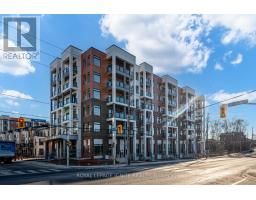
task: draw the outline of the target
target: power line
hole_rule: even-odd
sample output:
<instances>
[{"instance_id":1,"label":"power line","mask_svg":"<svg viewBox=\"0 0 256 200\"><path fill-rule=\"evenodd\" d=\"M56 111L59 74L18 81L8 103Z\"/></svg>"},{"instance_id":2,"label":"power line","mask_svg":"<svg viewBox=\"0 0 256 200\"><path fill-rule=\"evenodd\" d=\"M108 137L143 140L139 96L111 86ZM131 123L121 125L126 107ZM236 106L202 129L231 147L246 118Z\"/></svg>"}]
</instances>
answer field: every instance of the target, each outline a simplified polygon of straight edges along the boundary
<instances>
[{"instance_id":1,"label":"power line","mask_svg":"<svg viewBox=\"0 0 256 200\"><path fill-rule=\"evenodd\" d=\"M49 105L51 103L41 101L39 100L34 99L30 99L22 97L18 97L14 95L4 94L6 93L0 93L0 95L4 96L11 97L24 100L29 101L35 102L43 104L45 104Z\"/></svg>"},{"instance_id":2,"label":"power line","mask_svg":"<svg viewBox=\"0 0 256 200\"><path fill-rule=\"evenodd\" d=\"M23 113L19 113L8 111L4 111L0 110L0 112L4 113L8 113L22 116L31 116L41 118L47 118L47 119L50 117L36 115Z\"/></svg>"}]
</instances>

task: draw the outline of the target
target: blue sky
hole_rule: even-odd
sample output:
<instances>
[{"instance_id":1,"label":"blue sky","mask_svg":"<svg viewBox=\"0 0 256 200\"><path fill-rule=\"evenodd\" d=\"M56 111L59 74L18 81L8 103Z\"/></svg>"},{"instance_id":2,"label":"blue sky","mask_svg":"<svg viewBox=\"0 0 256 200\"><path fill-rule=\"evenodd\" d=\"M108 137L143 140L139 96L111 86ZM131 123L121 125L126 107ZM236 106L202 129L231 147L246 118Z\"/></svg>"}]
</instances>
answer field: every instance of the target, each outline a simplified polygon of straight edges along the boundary
<instances>
[{"instance_id":1,"label":"blue sky","mask_svg":"<svg viewBox=\"0 0 256 200\"><path fill-rule=\"evenodd\" d=\"M255 66L256 50L256 16L242 16L220 15L216 16L186 15L171 15L167 16L161 15L146 16L124 15L120 16L112 15L105 16L101 15L41 15L40 20L40 38L56 45L64 49L70 44L74 45L84 50L92 46L103 51L109 46L114 43L136 55L138 62L145 61L153 65L158 74L169 74L178 80L181 86L187 85L195 89L200 94L206 95L208 103L213 103L256 88L255 79L256 70ZM35 63L24 68L26 75L15 74L15 67L6 71L3 67L4 63L0 59L0 91L5 93L43 101L49 102L49 68ZM45 116L49 116L49 105L0 96L0 110L17 112ZM255 106L244 105L229 109L228 118L242 118L248 121L250 127L256 128L255 117L256 117ZM61 51L41 41L40 46L41 50L58 57ZM219 106L213 106L209 110L211 119L218 118ZM39 62L48 64L52 61L53 57L41 53ZM256 101L256 93L247 96L251 102Z\"/></svg>"}]
</instances>

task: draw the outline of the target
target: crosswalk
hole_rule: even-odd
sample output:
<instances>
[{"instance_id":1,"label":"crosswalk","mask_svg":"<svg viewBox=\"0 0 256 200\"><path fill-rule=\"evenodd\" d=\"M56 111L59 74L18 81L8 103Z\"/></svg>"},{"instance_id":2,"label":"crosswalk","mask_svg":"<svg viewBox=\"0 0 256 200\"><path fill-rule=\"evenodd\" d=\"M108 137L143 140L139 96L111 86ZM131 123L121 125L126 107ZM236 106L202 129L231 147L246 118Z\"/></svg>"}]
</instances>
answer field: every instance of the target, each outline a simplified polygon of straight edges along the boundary
<instances>
[{"instance_id":1,"label":"crosswalk","mask_svg":"<svg viewBox=\"0 0 256 200\"><path fill-rule=\"evenodd\" d=\"M29 170L0 170L0 177L6 176L10 176L30 174L40 174L45 173L60 172L64 170L58 169L31 169Z\"/></svg>"}]
</instances>

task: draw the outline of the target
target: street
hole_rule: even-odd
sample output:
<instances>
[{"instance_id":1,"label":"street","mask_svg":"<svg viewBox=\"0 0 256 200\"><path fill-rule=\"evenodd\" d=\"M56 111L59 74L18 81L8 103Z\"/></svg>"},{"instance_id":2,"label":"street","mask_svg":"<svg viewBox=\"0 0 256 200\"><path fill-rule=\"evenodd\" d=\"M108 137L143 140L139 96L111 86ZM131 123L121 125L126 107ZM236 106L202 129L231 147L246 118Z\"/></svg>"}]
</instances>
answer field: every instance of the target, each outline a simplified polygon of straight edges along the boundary
<instances>
[{"instance_id":1,"label":"street","mask_svg":"<svg viewBox=\"0 0 256 200\"><path fill-rule=\"evenodd\" d=\"M87 185L94 184L109 184L113 185L118 184L136 184L140 185L159 184L242 184L256 184L256 159L255 155L239 155L217 157L213 158L195 160L146 163L135 163L130 166L121 165L113 166L96 166L86 167L80 166L67 168L64 166L60 166L38 161L22 161L7 165L0 165L0 184L83 184Z\"/></svg>"}]
</instances>

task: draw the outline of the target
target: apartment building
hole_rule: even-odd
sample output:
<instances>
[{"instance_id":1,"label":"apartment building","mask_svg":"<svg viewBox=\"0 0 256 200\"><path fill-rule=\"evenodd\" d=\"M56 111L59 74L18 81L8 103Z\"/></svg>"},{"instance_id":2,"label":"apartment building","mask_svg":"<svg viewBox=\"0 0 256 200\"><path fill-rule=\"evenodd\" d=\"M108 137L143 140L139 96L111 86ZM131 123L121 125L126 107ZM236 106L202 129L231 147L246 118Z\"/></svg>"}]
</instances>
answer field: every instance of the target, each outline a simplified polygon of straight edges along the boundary
<instances>
[{"instance_id":1,"label":"apartment building","mask_svg":"<svg viewBox=\"0 0 256 200\"><path fill-rule=\"evenodd\" d=\"M81 115L80 103L81 93L81 66L80 57L82 52L83 51L73 46L68 46L62 53L60 58L56 58L50 65L50 84L51 110L51 114L50 118L51 120L50 137L48 137L46 142L47 148L47 154L49 158L54 158L61 159L66 157L66 141L70 140L72 144L70 150L70 158L81 158Z\"/></svg>"},{"instance_id":2,"label":"apartment building","mask_svg":"<svg viewBox=\"0 0 256 200\"><path fill-rule=\"evenodd\" d=\"M27 128L23 129L18 129L18 118L14 117L6 116L0 116L0 140L5 141L14 141L16 144L16 155L18 156L30 158L33 157L40 157L44 158L45 156L45 141L49 134L49 130L44 127L40 127L43 125L47 125L49 124L45 121L47 120L37 119L25 118L26 127L31 127L31 129ZM34 128L37 127L39 128Z\"/></svg>"},{"instance_id":3,"label":"apartment building","mask_svg":"<svg viewBox=\"0 0 256 200\"><path fill-rule=\"evenodd\" d=\"M118 162L126 162L127 158L128 130L129 134L130 153L132 160L143 160L172 159L180 157L192 157L196 153L203 136L204 99L202 97L196 104L197 95L191 87L180 87L177 80L168 75L158 76L154 74L154 67L147 63L136 64L136 56L113 44L103 52L92 47L82 53L80 49L70 46L63 52L60 58L56 58L51 64L51 125L50 136L47 140L48 153L54 158L65 158L66 152L66 141L71 139L71 154L73 158L92 159L114 159ZM119 135L116 128L122 124L123 132ZM194 112L197 105L202 109ZM202 144L199 148L204 148Z\"/></svg>"}]
</instances>

